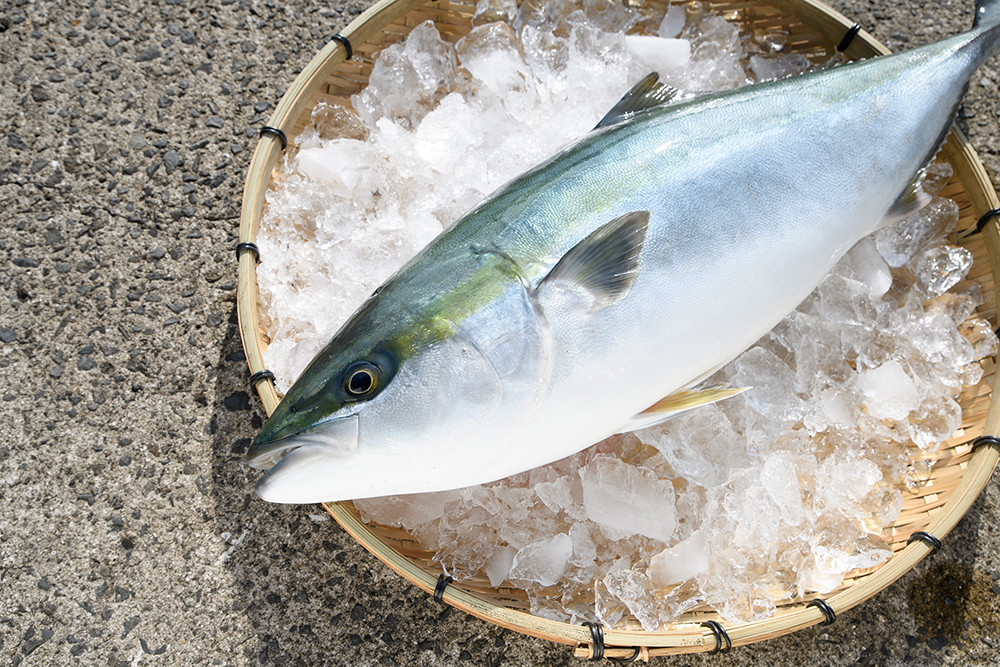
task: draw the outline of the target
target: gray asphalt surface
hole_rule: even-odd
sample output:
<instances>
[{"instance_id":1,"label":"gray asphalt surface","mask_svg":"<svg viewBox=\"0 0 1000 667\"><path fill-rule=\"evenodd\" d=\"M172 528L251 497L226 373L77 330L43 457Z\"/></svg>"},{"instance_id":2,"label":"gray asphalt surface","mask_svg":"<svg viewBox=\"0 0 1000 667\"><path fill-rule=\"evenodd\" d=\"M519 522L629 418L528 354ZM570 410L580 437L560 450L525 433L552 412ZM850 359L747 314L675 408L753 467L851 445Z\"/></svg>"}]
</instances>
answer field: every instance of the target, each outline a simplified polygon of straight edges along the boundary
<instances>
[{"instance_id":1,"label":"gray asphalt surface","mask_svg":"<svg viewBox=\"0 0 1000 667\"><path fill-rule=\"evenodd\" d=\"M255 499L242 454L264 415L251 393L235 319L235 246L243 178L260 127L298 71L366 3L263 0L5 0L0 6L0 385L0 662L11 665L321 665L575 665L570 649L504 631L436 603L384 567L313 507L273 506ZM995 479L938 553L874 599L840 617L836 623L717 656L678 657L660 662L682 665L985 665L1000 662L999 488ZM971 23L971 0L834 2L895 50L926 43ZM959 121L998 182L998 72L995 60L974 79Z\"/></svg>"}]
</instances>

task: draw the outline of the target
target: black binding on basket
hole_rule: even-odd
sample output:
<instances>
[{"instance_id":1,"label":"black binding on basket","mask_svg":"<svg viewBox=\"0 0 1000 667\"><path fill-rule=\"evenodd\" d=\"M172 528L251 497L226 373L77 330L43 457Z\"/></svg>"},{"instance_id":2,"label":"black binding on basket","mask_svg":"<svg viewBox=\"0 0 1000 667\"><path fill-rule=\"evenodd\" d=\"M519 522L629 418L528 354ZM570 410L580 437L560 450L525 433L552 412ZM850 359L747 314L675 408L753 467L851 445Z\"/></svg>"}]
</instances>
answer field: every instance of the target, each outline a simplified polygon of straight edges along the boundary
<instances>
[{"instance_id":1,"label":"black binding on basket","mask_svg":"<svg viewBox=\"0 0 1000 667\"><path fill-rule=\"evenodd\" d=\"M859 32L860 32L861 28L859 24L855 23L846 33L835 49L839 52L845 52Z\"/></svg>"},{"instance_id":2,"label":"black binding on basket","mask_svg":"<svg viewBox=\"0 0 1000 667\"><path fill-rule=\"evenodd\" d=\"M992 436L985 435L977 438L972 442L972 450L973 452L981 446L989 446L991 445L1000 448L1000 438Z\"/></svg>"},{"instance_id":3,"label":"black binding on basket","mask_svg":"<svg viewBox=\"0 0 1000 667\"><path fill-rule=\"evenodd\" d=\"M239 259L245 251L251 252L254 256L256 261L260 263L260 252L258 247L255 243L249 242L241 242L237 244L236 249L237 259Z\"/></svg>"},{"instance_id":4,"label":"black binding on basket","mask_svg":"<svg viewBox=\"0 0 1000 667\"><path fill-rule=\"evenodd\" d=\"M633 647L634 652L633 655L627 658L617 658L609 656L606 659L609 661L619 663L628 663L633 662L639 658L641 651L640 647L636 646L637 647Z\"/></svg>"},{"instance_id":5,"label":"black binding on basket","mask_svg":"<svg viewBox=\"0 0 1000 667\"><path fill-rule=\"evenodd\" d=\"M346 60L352 59L353 53L353 49L351 44L348 38L338 33L331 38L332 40L337 42L344 46L346 53Z\"/></svg>"},{"instance_id":6,"label":"black binding on basket","mask_svg":"<svg viewBox=\"0 0 1000 667\"><path fill-rule=\"evenodd\" d=\"M433 599L437 602L443 602L443 595L447 587L453 580L453 578L442 573L439 576L433 595Z\"/></svg>"},{"instance_id":7,"label":"black binding on basket","mask_svg":"<svg viewBox=\"0 0 1000 667\"><path fill-rule=\"evenodd\" d=\"M715 654L722 652L727 652L731 650L732 646L731 640L728 634L721 624L713 619L702 623L701 626L710 628L716 640L716 647L708 653Z\"/></svg>"},{"instance_id":8,"label":"black binding on basket","mask_svg":"<svg viewBox=\"0 0 1000 667\"><path fill-rule=\"evenodd\" d=\"M916 540L919 540L931 547L931 554L937 553L940 549L942 545L940 539L925 531L916 531L907 539L907 545Z\"/></svg>"},{"instance_id":9,"label":"black binding on basket","mask_svg":"<svg viewBox=\"0 0 1000 667\"><path fill-rule=\"evenodd\" d=\"M810 601L807 605L807 607L817 607L822 612L826 619L820 624L826 626L834 624L836 618L836 614L830 605L823 598L817 598Z\"/></svg>"},{"instance_id":10,"label":"black binding on basket","mask_svg":"<svg viewBox=\"0 0 1000 667\"><path fill-rule=\"evenodd\" d=\"M288 142L286 134L279 128L271 126L263 126L258 134L262 137L266 135L270 135L276 137L280 142L283 151L287 148Z\"/></svg>"},{"instance_id":11,"label":"black binding on basket","mask_svg":"<svg viewBox=\"0 0 1000 667\"><path fill-rule=\"evenodd\" d=\"M265 370L258 371L252 374L250 378L250 383L251 387L255 387L259 382L266 379L275 380L275 375L270 370L264 369Z\"/></svg>"},{"instance_id":12,"label":"black binding on basket","mask_svg":"<svg viewBox=\"0 0 1000 667\"><path fill-rule=\"evenodd\" d=\"M590 629L591 636L592 654L588 661L597 661L604 658L604 652L605 648L604 643L603 626L599 623L587 622L581 624Z\"/></svg>"},{"instance_id":13,"label":"black binding on basket","mask_svg":"<svg viewBox=\"0 0 1000 667\"><path fill-rule=\"evenodd\" d=\"M987 212L978 219L974 231L969 232L966 236L970 236L975 233L981 232L988 222L995 217L1000 217L1000 208L995 208Z\"/></svg>"}]
</instances>

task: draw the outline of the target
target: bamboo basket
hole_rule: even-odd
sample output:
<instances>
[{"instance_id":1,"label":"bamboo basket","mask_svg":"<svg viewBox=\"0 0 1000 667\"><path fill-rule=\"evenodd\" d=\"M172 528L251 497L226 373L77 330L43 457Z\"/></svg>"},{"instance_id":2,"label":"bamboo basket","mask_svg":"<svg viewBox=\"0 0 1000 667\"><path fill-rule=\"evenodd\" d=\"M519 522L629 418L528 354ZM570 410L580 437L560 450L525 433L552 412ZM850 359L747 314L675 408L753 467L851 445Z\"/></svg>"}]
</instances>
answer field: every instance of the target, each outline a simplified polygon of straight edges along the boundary
<instances>
[{"instance_id":1,"label":"bamboo basket","mask_svg":"<svg viewBox=\"0 0 1000 667\"><path fill-rule=\"evenodd\" d=\"M547 620L528 613L527 595L517 588L492 587L484 575L442 589L432 555L402 529L363 524L350 501L323 505L356 540L408 581L459 609L505 628L572 646L576 657L643 658L662 655L712 651L724 647L726 637L733 647L775 637L828 620L822 608L807 597L781 602L775 615L766 620L727 626L723 637L707 622L721 620L711 610L695 610L656 632L644 631L637 625L619 629L603 629L603 643L592 628ZM413 27L427 20L434 21L445 40L456 41L470 30L476 0L382 0L361 15L314 57L282 98L268 124L281 132L263 132L247 172L239 236L240 243L254 243L274 169L283 154L284 134L290 141L308 124L312 107L322 100L350 107L350 96L365 87L378 51L403 39ZM932 551L933 539L910 539L919 531L942 540L970 507L988 481L1000 455L998 445L972 447L978 437L1000 435L1000 392L993 394L996 359L986 359L982 383L962 393L963 421L961 428L936 452L919 455L933 464L926 481L916 489L904 489L904 506L900 518L882 533L894 554L878 567L851 573L841 586L823 598L831 611L839 613L856 606L896 580ZM789 49L819 62L831 56L838 44L852 60L888 53L887 49L847 19L815 0L710 1L705 3L712 11L738 21L744 31L759 33L780 29L789 33ZM980 284L985 301L976 314L997 325L996 277L1000 271L1000 231L994 216L980 232L967 234L982 216L1000 205L987 174L965 138L955 130L939 156L954 166L954 177L941 193L960 204L959 241L974 254L975 264L966 280ZM254 252L239 253L238 313L242 338L253 383L269 415L280 399L266 371L262 356L268 343L260 323ZM648 0L648 4L666 7L666 0ZM848 33L855 36L846 46Z\"/></svg>"}]
</instances>

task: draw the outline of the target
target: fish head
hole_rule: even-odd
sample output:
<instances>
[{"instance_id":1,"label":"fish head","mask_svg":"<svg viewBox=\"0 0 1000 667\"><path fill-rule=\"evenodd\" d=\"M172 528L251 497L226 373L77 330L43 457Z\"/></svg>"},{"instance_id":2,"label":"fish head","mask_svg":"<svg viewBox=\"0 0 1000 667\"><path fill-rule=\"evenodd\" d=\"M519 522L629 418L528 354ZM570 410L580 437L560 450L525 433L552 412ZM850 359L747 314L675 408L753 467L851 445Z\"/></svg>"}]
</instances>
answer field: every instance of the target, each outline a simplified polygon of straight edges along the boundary
<instances>
[{"instance_id":1,"label":"fish head","mask_svg":"<svg viewBox=\"0 0 1000 667\"><path fill-rule=\"evenodd\" d=\"M508 294L524 288L502 275L495 281L485 280L482 271L460 272L438 272L418 296L389 288L371 299L326 346L295 382L251 444L247 455L251 467L268 470L254 489L263 500L290 503L319 502L442 489L471 484L469 474L490 476L492 472L482 459L462 455L470 441L495 431L505 418L505 394L515 394L510 386L535 370L522 360L538 351L518 330L522 324L511 312L526 318L534 313Z\"/></svg>"}]
</instances>

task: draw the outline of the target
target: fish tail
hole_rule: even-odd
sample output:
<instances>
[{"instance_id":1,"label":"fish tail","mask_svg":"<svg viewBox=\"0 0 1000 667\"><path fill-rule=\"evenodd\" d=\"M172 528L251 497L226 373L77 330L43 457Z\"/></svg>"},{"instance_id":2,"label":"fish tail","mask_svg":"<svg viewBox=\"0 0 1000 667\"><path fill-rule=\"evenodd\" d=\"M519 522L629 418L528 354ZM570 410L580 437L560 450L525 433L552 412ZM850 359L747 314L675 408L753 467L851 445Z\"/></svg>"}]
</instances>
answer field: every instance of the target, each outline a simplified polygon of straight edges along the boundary
<instances>
[{"instance_id":1,"label":"fish tail","mask_svg":"<svg viewBox=\"0 0 1000 667\"><path fill-rule=\"evenodd\" d=\"M987 30L1000 24L1000 0L976 0L975 7L975 15L973 25L973 29L981 28Z\"/></svg>"},{"instance_id":2,"label":"fish tail","mask_svg":"<svg viewBox=\"0 0 1000 667\"><path fill-rule=\"evenodd\" d=\"M971 37L961 50L966 52L971 56L969 76L987 60L1000 50L1000 0L975 0L975 15L972 30L967 34Z\"/></svg>"}]
</instances>

